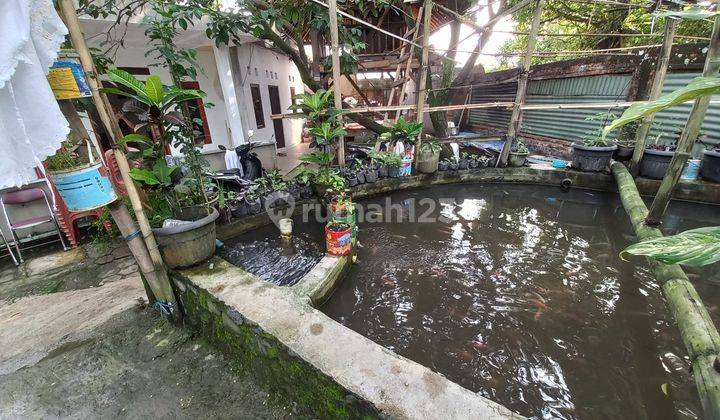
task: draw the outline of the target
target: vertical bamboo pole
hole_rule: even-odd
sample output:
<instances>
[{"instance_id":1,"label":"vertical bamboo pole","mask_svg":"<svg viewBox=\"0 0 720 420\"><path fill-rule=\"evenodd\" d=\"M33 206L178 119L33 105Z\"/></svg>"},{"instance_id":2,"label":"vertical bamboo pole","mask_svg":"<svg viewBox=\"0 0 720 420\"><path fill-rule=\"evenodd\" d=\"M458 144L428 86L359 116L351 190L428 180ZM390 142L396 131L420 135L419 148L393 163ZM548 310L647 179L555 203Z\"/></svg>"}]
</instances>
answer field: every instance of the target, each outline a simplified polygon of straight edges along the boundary
<instances>
[{"instance_id":1,"label":"vertical bamboo pole","mask_svg":"<svg viewBox=\"0 0 720 420\"><path fill-rule=\"evenodd\" d=\"M423 20L422 51L418 89L416 115L416 122L424 122L424 111L426 103L427 91L427 74L429 70L429 39L432 28L431 27L432 8L433 4L432 0L425 0L423 7ZM416 154L416 165L418 161L417 157L419 153L422 140L422 131L417 139ZM411 54L410 61L412 56Z\"/></svg>"},{"instance_id":2,"label":"vertical bamboo pole","mask_svg":"<svg viewBox=\"0 0 720 420\"><path fill-rule=\"evenodd\" d=\"M341 77L339 51L339 40L337 14L337 0L329 0L329 15L331 38L332 70L334 98L334 107L339 110L342 109L342 102L340 81ZM345 166L344 136L340 136L338 140L338 162L341 168ZM337 117L341 128L343 125L343 120L342 115L338 115Z\"/></svg>"},{"instance_id":3,"label":"vertical bamboo pole","mask_svg":"<svg viewBox=\"0 0 720 420\"><path fill-rule=\"evenodd\" d=\"M679 265L667 265L648 258L652 271L661 288L666 304L676 323L691 362L691 367L706 418L711 419L720 418L720 360L717 355L720 351L720 335L695 288ZM637 237L641 240L645 240L662 237L663 233L659 229L648 226L644 223L648 210L639 194L632 176L620 162L614 162L611 166L611 171L616 181L623 206L629 217Z\"/></svg>"},{"instance_id":4,"label":"vertical bamboo pole","mask_svg":"<svg viewBox=\"0 0 720 420\"><path fill-rule=\"evenodd\" d=\"M163 302L171 305L173 317L179 319L180 313L163 261L133 180L129 174L129 166L125 154L120 148L116 147L114 153L129 197L136 215L152 264L152 270L144 274L156 297ZM123 136L117 123L112 114L110 105L105 95L100 91L101 85L88 48L80 28L79 21L72 0L60 0L58 4L71 38L71 42L79 55L80 61L87 76L88 83L92 93L96 108L104 126L114 142ZM140 264L140 268L151 269L146 265Z\"/></svg>"},{"instance_id":5,"label":"vertical bamboo pole","mask_svg":"<svg viewBox=\"0 0 720 420\"><path fill-rule=\"evenodd\" d=\"M695 100L690 114L684 129L678 141L676 150L671 161L668 171L665 175L651 206L649 214L646 220L646 224L653 225L660 223L682 171L687 161L693 146L699 134L704 118L710 104L711 96L708 95ZM716 16L703 72L703 77L717 77L720 72L720 16ZM716 3L720 8L720 0Z\"/></svg>"},{"instance_id":6,"label":"vertical bamboo pole","mask_svg":"<svg viewBox=\"0 0 720 420\"><path fill-rule=\"evenodd\" d=\"M537 0L534 11L530 32L528 36L528 42L526 51L520 71L516 96L506 139L496 166L506 166L512 144L515 140L520 123L522 110L521 106L525 101L532 58L537 41L537 35L539 30L542 10L545 0Z\"/></svg>"},{"instance_id":7,"label":"vertical bamboo pole","mask_svg":"<svg viewBox=\"0 0 720 420\"><path fill-rule=\"evenodd\" d=\"M669 64L671 51L678 20L673 18L666 18L663 43L661 49L658 54L658 59L650 90L648 100L653 101L660 97L663 85ZM638 128L635 139L635 149L630 164L630 169L632 173L637 174L640 162L644 154L647 139L652 123L654 116L652 115L643 119Z\"/></svg>"}]
</instances>

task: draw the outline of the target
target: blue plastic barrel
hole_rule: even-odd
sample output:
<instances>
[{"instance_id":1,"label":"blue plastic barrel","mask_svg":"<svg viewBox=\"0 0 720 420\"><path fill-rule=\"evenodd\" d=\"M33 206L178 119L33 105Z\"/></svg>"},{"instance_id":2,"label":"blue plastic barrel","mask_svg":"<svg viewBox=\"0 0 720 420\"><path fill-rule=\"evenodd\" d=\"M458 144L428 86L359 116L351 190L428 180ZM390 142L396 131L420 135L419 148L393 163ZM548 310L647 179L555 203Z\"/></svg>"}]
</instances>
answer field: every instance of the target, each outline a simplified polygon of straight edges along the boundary
<instances>
[{"instance_id":1,"label":"blue plastic barrel","mask_svg":"<svg viewBox=\"0 0 720 420\"><path fill-rule=\"evenodd\" d=\"M700 159L689 159L687 162L685 167L681 175L681 180L689 180L693 181L698 179L701 161Z\"/></svg>"},{"instance_id":2,"label":"blue plastic barrel","mask_svg":"<svg viewBox=\"0 0 720 420\"><path fill-rule=\"evenodd\" d=\"M105 169L100 163L83 168L65 171L49 172L49 175L55 185L58 192L68 208L72 212L79 212L91 210L107 205L117 199L117 196Z\"/></svg>"}]
</instances>

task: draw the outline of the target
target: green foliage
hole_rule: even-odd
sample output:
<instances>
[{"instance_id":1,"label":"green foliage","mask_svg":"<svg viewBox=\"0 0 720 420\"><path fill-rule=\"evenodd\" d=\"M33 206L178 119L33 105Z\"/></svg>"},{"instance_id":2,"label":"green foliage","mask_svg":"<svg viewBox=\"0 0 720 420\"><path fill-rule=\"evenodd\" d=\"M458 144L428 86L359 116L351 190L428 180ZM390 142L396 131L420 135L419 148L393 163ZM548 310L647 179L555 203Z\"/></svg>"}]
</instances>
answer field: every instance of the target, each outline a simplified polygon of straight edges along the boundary
<instances>
[{"instance_id":1,"label":"green foliage","mask_svg":"<svg viewBox=\"0 0 720 420\"><path fill-rule=\"evenodd\" d=\"M283 178L279 170L278 169L268 172L264 175L256 180L256 182L259 187L259 189L266 193L276 191L283 191L287 189L288 184Z\"/></svg>"},{"instance_id":2,"label":"green foliage","mask_svg":"<svg viewBox=\"0 0 720 420\"><path fill-rule=\"evenodd\" d=\"M315 172L303 165L298 171L294 178L298 183L304 185L308 185L311 181L315 174Z\"/></svg>"},{"instance_id":3,"label":"green foliage","mask_svg":"<svg viewBox=\"0 0 720 420\"><path fill-rule=\"evenodd\" d=\"M341 127L329 122L324 122L319 126L313 127L308 130L315 138L316 142L318 146L324 146L331 145L336 138L347 135L347 132Z\"/></svg>"},{"instance_id":4,"label":"green foliage","mask_svg":"<svg viewBox=\"0 0 720 420\"><path fill-rule=\"evenodd\" d=\"M665 264L681 264L696 267L707 265L720 261L720 225L689 230L676 235L663 237L640 242L628 247L621 252L621 258L624 253L647 256Z\"/></svg>"},{"instance_id":5,"label":"green foliage","mask_svg":"<svg viewBox=\"0 0 720 420\"><path fill-rule=\"evenodd\" d=\"M326 186L330 189L337 191L343 189L345 185L345 181L344 179L337 170L326 168L321 168L315 172L313 179L313 183L321 185Z\"/></svg>"},{"instance_id":6,"label":"green foliage","mask_svg":"<svg viewBox=\"0 0 720 420\"><path fill-rule=\"evenodd\" d=\"M585 121L595 122L596 121L601 121L597 128L589 130L581 137L582 142L585 146L592 147L604 147L608 146L612 143L603 136L603 127L609 120L613 120L617 118L616 114L612 112L602 112L586 118Z\"/></svg>"},{"instance_id":7,"label":"green foliage","mask_svg":"<svg viewBox=\"0 0 720 420\"><path fill-rule=\"evenodd\" d=\"M396 141L400 141L400 140L412 143L419 137L423 130L423 123L417 122L407 121L404 117L400 117L388 132L383 133L380 137L385 140Z\"/></svg>"},{"instance_id":8,"label":"green foliage","mask_svg":"<svg viewBox=\"0 0 720 420\"><path fill-rule=\"evenodd\" d=\"M661 42L666 19L659 19L654 16L654 7L626 7L598 2L582 2L546 1L542 11L540 32L555 34L651 34L657 34L657 38L622 36L548 36L538 38L536 50L546 52L590 50L605 48L640 46ZM712 28L712 23L704 20L683 20L678 24L676 35L709 36ZM532 19L533 7L526 7L513 14L513 20L517 23L515 30L528 33ZM523 53L526 49L528 36L518 34L502 46L501 51L507 53ZM533 57L533 65L578 57L578 55L556 56L537 56ZM500 68L514 67L512 58L503 58L501 62ZM637 5L650 3L638 0L629 1ZM508 6L516 4L521 0L510 0Z\"/></svg>"},{"instance_id":9,"label":"green foliage","mask_svg":"<svg viewBox=\"0 0 720 420\"><path fill-rule=\"evenodd\" d=\"M400 167L402 164L402 156L397 153L393 151L390 151L385 153L385 157L384 162L387 166L392 167Z\"/></svg>"},{"instance_id":10,"label":"green foliage","mask_svg":"<svg viewBox=\"0 0 720 420\"><path fill-rule=\"evenodd\" d=\"M328 153L316 151L304 154L298 159L303 162L315 164L321 167L328 167L332 162L332 156Z\"/></svg>"},{"instance_id":11,"label":"green foliage","mask_svg":"<svg viewBox=\"0 0 720 420\"><path fill-rule=\"evenodd\" d=\"M524 154L529 153L529 150L525 144L520 140L516 140L514 145L511 148L512 151L518 153Z\"/></svg>"},{"instance_id":12,"label":"green foliage","mask_svg":"<svg viewBox=\"0 0 720 420\"><path fill-rule=\"evenodd\" d=\"M712 11L701 7L696 5L688 6L681 11L667 11L661 12L654 14L658 17L669 17L680 18L690 20L702 20L716 17L716 16L720 15L720 11Z\"/></svg>"},{"instance_id":13,"label":"green foliage","mask_svg":"<svg viewBox=\"0 0 720 420\"><path fill-rule=\"evenodd\" d=\"M132 168L129 175L135 180L149 186L169 187L172 183L172 174L179 168L176 166L168 166L164 159L156 160L151 169L139 168Z\"/></svg>"},{"instance_id":14,"label":"green foliage","mask_svg":"<svg viewBox=\"0 0 720 420\"><path fill-rule=\"evenodd\" d=\"M310 121L317 121L328 117L327 112L333 103L333 95L331 91L327 91L323 89L320 89L313 94L305 93L295 95L293 99L301 101L300 103L295 103L289 107L290 110L302 112Z\"/></svg>"},{"instance_id":15,"label":"green foliage","mask_svg":"<svg viewBox=\"0 0 720 420\"><path fill-rule=\"evenodd\" d=\"M71 151L72 144L67 141L62 143L61 147L57 150L55 154L47 158L45 162L48 170L53 171L58 171L71 169L79 166L77 159L77 154Z\"/></svg>"},{"instance_id":16,"label":"green foliage","mask_svg":"<svg viewBox=\"0 0 720 420\"><path fill-rule=\"evenodd\" d=\"M440 143L436 141L427 141L421 143L420 148L421 151L430 153L434 155L435 154L440 152L441 148Z\"/></svg>"},{"instance_id":17,"label":"green foliage","mask_svg":"<svg viewBox=\"0 0 720 420\"><path fill-rule=\"evenodd\" d=\"M649 101L635 104L631 106L624 112L620 118L616 119L603 129L603 137L606 137L609 132L619 127L666 109L698 98L720 92L720 78L701 77L697 77L690 82L687 86L676 90L653 101Z\"/></svg>"}]
</instances>

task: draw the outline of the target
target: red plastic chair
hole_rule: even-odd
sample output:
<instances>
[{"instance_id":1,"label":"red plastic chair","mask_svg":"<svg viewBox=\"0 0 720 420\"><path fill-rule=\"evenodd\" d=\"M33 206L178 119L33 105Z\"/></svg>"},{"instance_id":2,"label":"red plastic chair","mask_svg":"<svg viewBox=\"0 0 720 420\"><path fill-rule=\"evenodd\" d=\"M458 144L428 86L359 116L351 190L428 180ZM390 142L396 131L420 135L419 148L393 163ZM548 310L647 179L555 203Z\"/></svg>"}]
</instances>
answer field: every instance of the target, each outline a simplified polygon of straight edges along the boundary
<instances>
[{"instance_id":1,"label":"red plastic chair","mask_svg":"<svg viewBox=\"0 0 720 420\"><path fill-rule=\"evenodd\" d=\"M43 189L39 188L30 188L16 191L6 192L0 198L0 207L2 207L6 220L11 232L20 263L24 262L19 244L19 239L16 233L16 230L34 227L48 223L53 223L56 229L64 250L68 249L67 247L54 212L48 200L47 195ZM8 210L9 207L24 207L39 200L43 200L47 208L48 214L16 220L11 220Z\"/></svg>"}]
</instances>

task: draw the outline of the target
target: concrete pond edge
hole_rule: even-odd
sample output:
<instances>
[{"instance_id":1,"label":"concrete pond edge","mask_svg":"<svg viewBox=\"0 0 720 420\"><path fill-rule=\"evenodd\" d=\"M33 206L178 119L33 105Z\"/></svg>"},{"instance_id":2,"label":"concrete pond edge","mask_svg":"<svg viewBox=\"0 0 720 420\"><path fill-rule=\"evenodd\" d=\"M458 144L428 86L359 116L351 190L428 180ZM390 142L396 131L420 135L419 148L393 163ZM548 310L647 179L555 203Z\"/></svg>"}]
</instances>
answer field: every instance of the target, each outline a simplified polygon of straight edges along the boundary
<instances>
[{"instance_id":1,"label":"concrete pond edge","mask_svg":"<svg viewBox=\"0 0 720 420\"><path fill-rule=\"evenodd\" d=\"M439 418L466 419L474 418L493 419L523 418L499 404L478 395L424 366L398 355L335 321L313 307L312 302L321 300L334 281L319 278L322 272L338 277L349 259L329 257L313 276L306 277L293 288L273 285L219 258L215 258L199 267L173 272L172 277L176 293L183 306L187 324L225 353L237 368L248 373L274 397L293 406L299 414L326 419L359 418L386 418L409 419Z\"/></svg>"}]
</instances>

